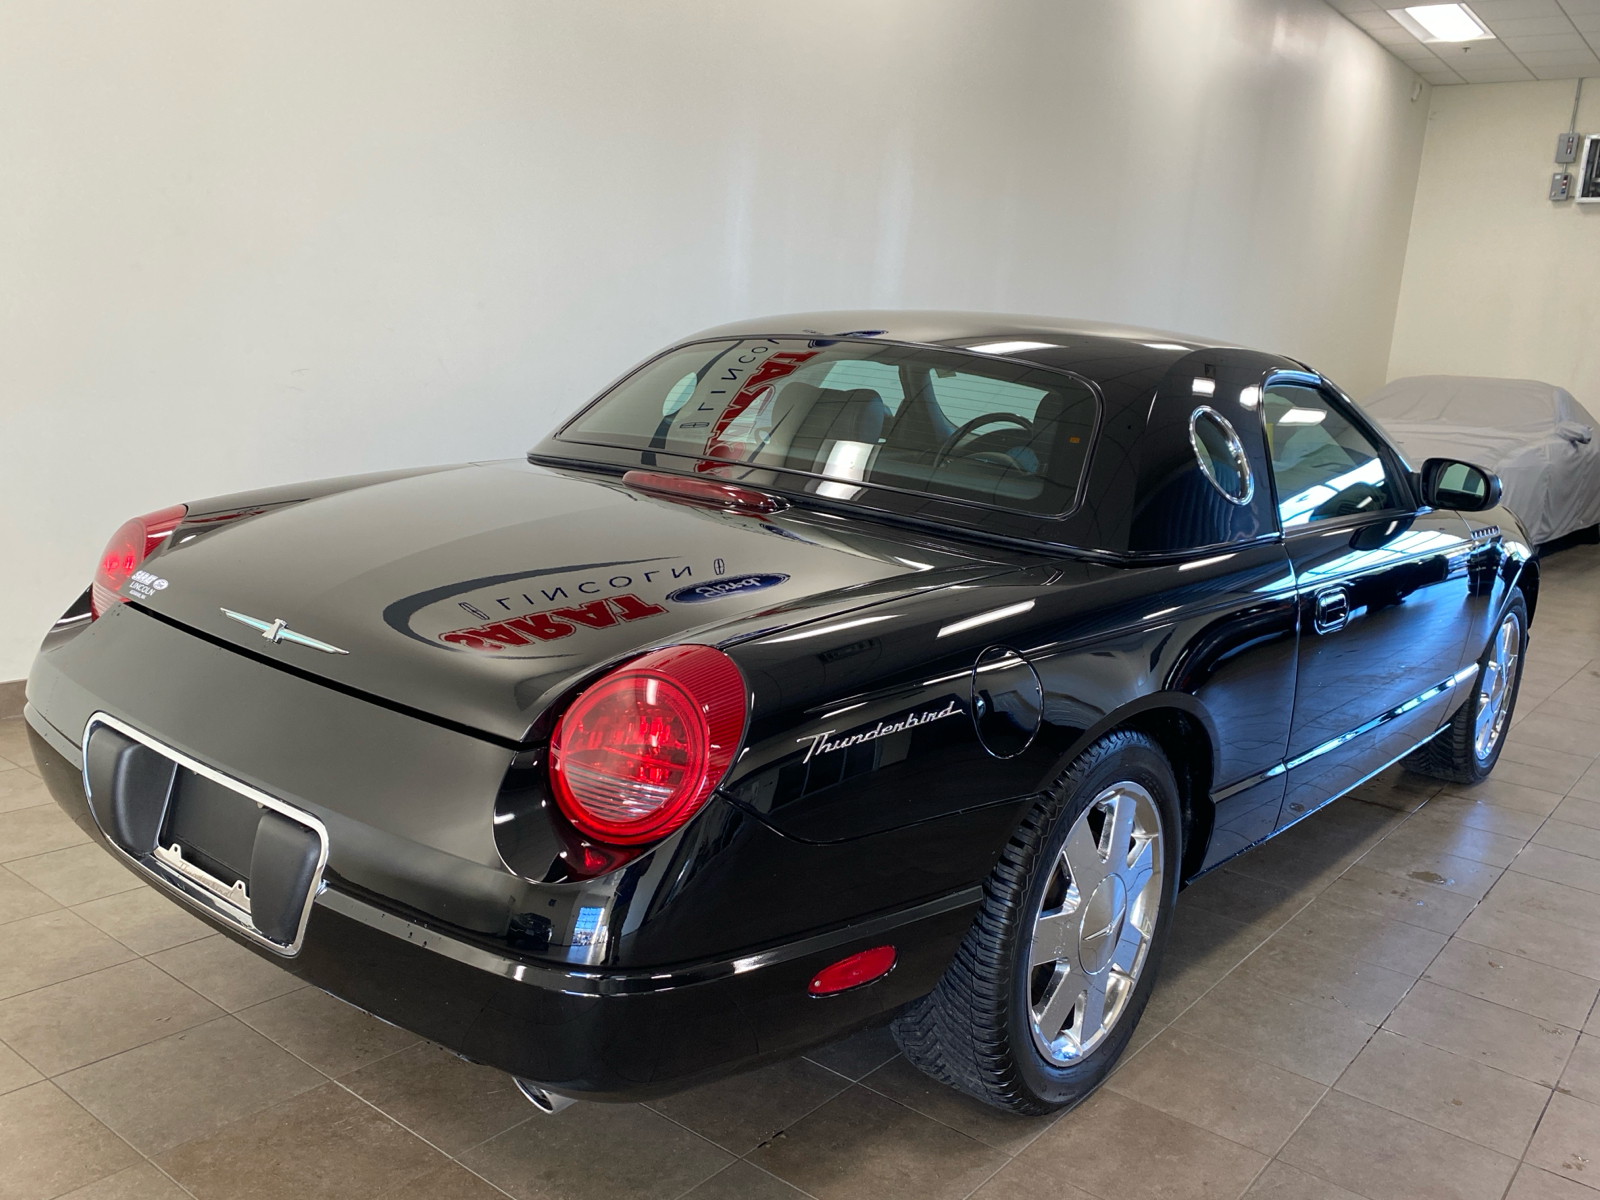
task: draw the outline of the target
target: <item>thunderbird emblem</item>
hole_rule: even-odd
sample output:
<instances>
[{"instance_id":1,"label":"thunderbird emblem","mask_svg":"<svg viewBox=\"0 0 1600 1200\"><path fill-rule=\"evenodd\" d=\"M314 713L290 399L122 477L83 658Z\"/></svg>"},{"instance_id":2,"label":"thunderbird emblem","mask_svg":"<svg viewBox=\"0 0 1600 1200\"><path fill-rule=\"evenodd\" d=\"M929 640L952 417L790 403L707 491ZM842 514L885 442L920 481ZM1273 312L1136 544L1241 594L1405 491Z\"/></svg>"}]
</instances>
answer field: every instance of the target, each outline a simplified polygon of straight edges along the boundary
<instances>
[{"instance_id":1,"label":"thunderbird emblem","mask_svg":"<svg viewBox=\"0 0 1600 1200\"><path fill-rule=\"evenodd\" d=\"M223 614L229 618L261 631L262 637L275 644L287 641L332 654L348 654L348 651L288 629L287 622L280 618L268 622L222 607Z\"/></svg>"}]
</instances>

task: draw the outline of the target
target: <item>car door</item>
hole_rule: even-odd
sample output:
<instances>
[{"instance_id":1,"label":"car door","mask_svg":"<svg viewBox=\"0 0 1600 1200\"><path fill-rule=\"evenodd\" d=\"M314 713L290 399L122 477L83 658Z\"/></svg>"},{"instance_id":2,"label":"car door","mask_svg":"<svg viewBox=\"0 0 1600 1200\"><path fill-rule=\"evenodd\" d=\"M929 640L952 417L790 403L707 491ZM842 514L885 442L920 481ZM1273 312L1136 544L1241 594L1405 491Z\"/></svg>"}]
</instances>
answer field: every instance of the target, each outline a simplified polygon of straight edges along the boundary
<instances>
[{"instance_id":1,"label":"car door","mask_svg":"<svg viewBox=\"0 0 1600 1200\"><path fill-rule=\"evenodd\" d=\"M1349 405L1312 375L1279 373L1263 389L1262 412L1286 549L1295 572L1299 617L1298 670L1286 765L1288 779L1278 827L1292 823L1400 757L1437 728L1446 715L1464 650L1468 622L1470 533L1458 513L1417 507L1410 480L1394 452Z\"/></svg>"}]
</instances>

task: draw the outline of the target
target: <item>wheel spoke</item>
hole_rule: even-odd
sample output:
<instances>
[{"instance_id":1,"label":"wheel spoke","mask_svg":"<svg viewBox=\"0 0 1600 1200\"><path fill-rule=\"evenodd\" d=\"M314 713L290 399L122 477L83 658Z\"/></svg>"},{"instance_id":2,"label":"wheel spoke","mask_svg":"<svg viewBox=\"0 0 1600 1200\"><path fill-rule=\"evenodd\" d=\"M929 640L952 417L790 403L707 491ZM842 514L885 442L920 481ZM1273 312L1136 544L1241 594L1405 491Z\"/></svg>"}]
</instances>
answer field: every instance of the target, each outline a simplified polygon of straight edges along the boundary
<instances>
[{"instance_id":1,"label":"wheel spoke","mask_svg":"<svg viewBox=\"0 0 1600 1200\"><path fill-rule=\"evenodd\" d=\"M1108 873L1109 865L1102 857L1100 848L1087 822L1081 818L1072 828L1062 850L1062 858L1072 881L1081 897L1088 897Z\"/></svg>"},{"instance_id":2,"label":"wheel spoke","mask_svg":"<svg viewBox=\"0 0 1600 1200\"><path fill-rule=\"evenodd\" d=\"M1044 914L1036 921L1030 956L1030 969L1073 957L1071 952L1075 947L1078 922L1074 911L1061 910L1053 913Z\"/></svg>"},{"instance_id":3,"label":"wheel spoke","mask_svg":"<svg viewBox=\"0 0 1600 1200\"><path fill-rule=\"evenodd\" d=\"M1080 1047L1092 1043L1102 1029L1105 1011L1106 991L1106 973L1089 979L1079 1002L1075 1030Z\"/></svg>"},{"instance_id":4,"label":"wheel spoke","mask_svg":"<svg viewBox=\"0 0 1600 1200\"><path fill-rule=\"evenodd\" d=\"M1036 1011L1035 1019L1040 1032L1047 1041L1053 1041L1060 1036L1073 1012L1081 1008L1083 977L1062 971L1054 983L1053 989L1047 997L1043 1008Z\"/></svg>"}]
</instances>

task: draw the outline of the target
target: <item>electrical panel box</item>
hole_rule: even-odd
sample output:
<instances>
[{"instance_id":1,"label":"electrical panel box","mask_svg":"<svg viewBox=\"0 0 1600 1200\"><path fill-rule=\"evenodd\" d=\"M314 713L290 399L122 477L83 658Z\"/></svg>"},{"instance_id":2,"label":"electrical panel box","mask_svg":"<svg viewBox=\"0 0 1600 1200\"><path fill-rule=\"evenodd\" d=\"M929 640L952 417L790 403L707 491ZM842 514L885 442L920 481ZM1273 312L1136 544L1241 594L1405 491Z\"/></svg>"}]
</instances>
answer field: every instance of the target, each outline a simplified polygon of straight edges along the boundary
<instances>
[{"instance_id":1,"label":"electrical panel box","mask_svg":"<svg viewBox=\"0 0 1600 1200\"><path fill-rule=\"evenodd\" d=\"M1600 135L1590 134L1585 139L1576 185L1578 202L1600 203Z\"/></svg>"},{"instance_id":2,"label":"electrical panel box","mask_svg":"<svg viewBox=\"0 0 1600 1200\"><path fill-rule=\"evenodd\" d=\"M1572 175L1566 172L1559 172L1552 175L1549 197L1551 201L1565 201L1571 197Z\"/></svg>"},{"instance_id":3,"label":"electrical panel box","mask_svg":"<svg viewBox=\"0 0 1600 1200\"><path fill-rule=\"evenodd\" d=\"M1574 132L1559 134L1554 162L1558 164L1568 164L1576 161L1580 135Z\"/></svg>"}]
</instances>

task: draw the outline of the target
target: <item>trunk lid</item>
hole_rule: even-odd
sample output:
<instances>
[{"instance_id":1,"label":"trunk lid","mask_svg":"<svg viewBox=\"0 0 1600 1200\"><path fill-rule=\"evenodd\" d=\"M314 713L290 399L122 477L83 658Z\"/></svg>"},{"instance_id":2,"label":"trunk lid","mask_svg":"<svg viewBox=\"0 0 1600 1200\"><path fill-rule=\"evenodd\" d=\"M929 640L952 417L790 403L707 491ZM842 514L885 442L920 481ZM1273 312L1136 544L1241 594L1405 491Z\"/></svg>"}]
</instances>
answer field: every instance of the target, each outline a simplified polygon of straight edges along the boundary
<instances>
[{"instance_id":1,"label":"trunk lid","mask_svg":"<svg viewBox=\"0 0 1600 1200\"><path fill-rule=\"evenodd\" d=\"M124 592L150 613L282 666L512 742L523 741L539 714L577 679L604 663L654 645L690 640L714 643L738 633L781 628L1005 569L1004 563L966 548L873 523L795 509L763 518L704 509L640 493L609 479L515 462L475 464L339 492L213 527L183 527ZM259 626L286 623L276 644ZM292 640L297 634L344 653Z\"/></svg>"}]
</instances>

